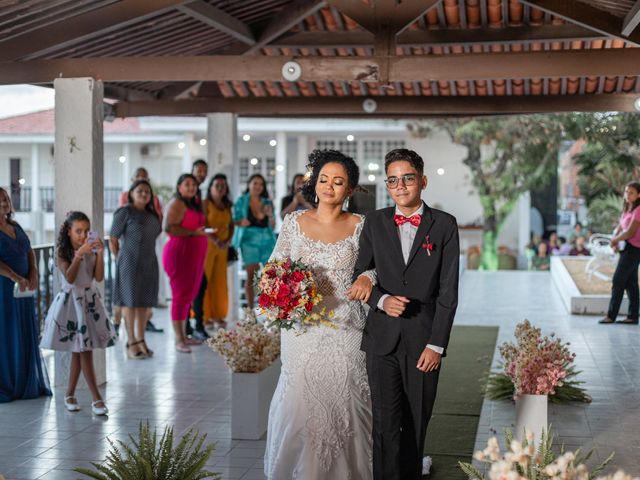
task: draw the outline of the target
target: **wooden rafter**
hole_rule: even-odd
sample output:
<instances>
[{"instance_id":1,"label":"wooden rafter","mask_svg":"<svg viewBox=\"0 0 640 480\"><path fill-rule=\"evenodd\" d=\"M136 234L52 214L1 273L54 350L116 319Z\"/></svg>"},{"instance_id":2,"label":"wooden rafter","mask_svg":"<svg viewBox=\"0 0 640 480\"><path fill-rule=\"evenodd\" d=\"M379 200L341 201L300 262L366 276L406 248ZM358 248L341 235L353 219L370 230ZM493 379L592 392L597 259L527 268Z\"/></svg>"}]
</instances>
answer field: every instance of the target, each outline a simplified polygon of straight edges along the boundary
<instances>
[{"instance_id":1,"label":"wooden rafter","mask_svg":"<svg viewBox=\"0 0 640 480\"><path fill-rule=\"evenodd\" d=\"M115 104L116 116L121 117L156 115L202 114L220 112L228 112L246 116L275 116L300 117L311 116L342 117L384 117L405 118L435 115L451 116L456 115L550 113L548 112L601 111L634 111L634 102L638 97L633 94L611 94L609 95L592 95L495 97L445 97L422 96L412 97L388 96L374 97L378 107L374 114L366 114L362 107L363 97L322 98L235 98L201 99L178 101L122 102Z\"/></svg>"},{"instance_id":2,"label":"wooden rafter","mask_svg":"<svg viewBox=\"0 0 640 480\"><path fill-rule=\"evenodd\" d=\"M46 54L60 48L101 35L113 30L150 17L172 9L178 5L183 4L187 0L123 0L103 7L27 33L0 43L0 62L24 58L28 59Z\"/></svg>"},{"instance_id":3,"label":"wooden rafter","mask_svg":"<svg viewBox=\"0 0 640 480\"><path fill-rule=\"evenodd\" d=\"M623 36L629 36L636 28L640 22L640 0L637 0L631 9L625 17L623 24L622 32L621 32Z\"/></svg>"},{"instance_id":4,"label":"wooden rafter","mask_svg":"<svg viewBox=\"0 0 640 480\"><path fill-rule=\"evenodd\" d=\"M521 43L587 40L606 38L606 35L572 24L563 25L545 25L537 27L525 26L512 26L500 29L494 28L462 30L447 29L437 30L406 30L397 36L397 45L403 47L422 47L458 45L467 46L478 44L501 44L514 42ZM271 42L269 46L281 48L354 48L372 46L374 42L374 35L367 31L341 31L333 32L319 31L313 32L305 31L285 34Z\"/></svg>"},{"instance_id":5,"label":"wooden rafter","mask_svg":"<svg viewBox=\"0 0 640 480\"><path fill-rule=\"evenodd\" d=\"M254 45L256 40L252 31L245 23L228 14L220 9L202 0L196 0L177 7L180 11L208 25L213 27L242 42L248 45Z\"/></svg>"},{"instance_id":6,"label":"wooden rafter","mask_svg":"<svg viewBox=\"0 0 640 480\"><path fill-rule=\"evenodd\" d=\"M123 57L109 57L9 62L0 64L0 84L47 83L58 77L90 77L109 82L144 82L148 81L175 82L224 81L283 81L281 70L285 61L294 60L300 64L302 73L299 81L347 81L380 82L381 65L388 65L390 82L511 79L555 77L610 76L640 76L640 49L628 49L604 49L501 53L392 57L301 57L269 56Z\"/></svg>"},{"instance_id":7,"label":"wooden rafter","mask_svg":"<svg viewBox=\"0 0 640 480\"><path fill-rule=\"evenodd\" d=\"M257 52L276 38L282 35L309 16L312 15L322 8L326 6L326 0L296 0L289 6L284 11L281 15L276 15L274 19L267 25L260 35L256 43L242 53L246 55L252 54Z\"/></svg>"},{"instance_id":8,"label":"wooden rafter","mask_svg":"<svg viewBox=\"0 0 640 480\"><path fill-rule=\"evenodd\" d=\"M636 45L640 47L640 32L634 32L627 36L622 35L624 19L618 17L606 11L598 9L588 4L575 0L564 0L560 1L552 0L519 0L524 4L564 19L570 22L614 38L617 38Z\"/></svg>"}]
</instances>

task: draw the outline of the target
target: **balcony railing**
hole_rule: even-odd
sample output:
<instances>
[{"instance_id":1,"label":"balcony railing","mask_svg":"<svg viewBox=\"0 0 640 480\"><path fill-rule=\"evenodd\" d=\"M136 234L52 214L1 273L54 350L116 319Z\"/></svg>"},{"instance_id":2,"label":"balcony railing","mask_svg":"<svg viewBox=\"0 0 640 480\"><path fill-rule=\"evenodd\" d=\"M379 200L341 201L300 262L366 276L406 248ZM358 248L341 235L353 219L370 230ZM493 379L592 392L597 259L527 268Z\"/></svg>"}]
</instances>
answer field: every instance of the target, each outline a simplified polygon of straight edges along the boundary
<instances>
[{"instance_id":1,"label":"balcony railing","mask_svg":"<svg viewBox=\"0 0 640 480\"><path fill-rule=\"evenodd\" d=\"M47 312L53 299L55 263L54 254L54 244L45 244L32 247L36 257L36 262L39 277L38 282L39 286L36 298L36 309L40 326L40 332L42 332ZM104 291L104 304L110 316L112 312L112 297L115 267L111 253L108 247L109 237L105 237L105 268Z\"/></svg>"},{"instance_id":2,"label":"balcony railing","mask_svg":"<svg viewBox=\"0 0 640 480\"><path fill-rule=\"evenodd\" d=\"M104 212L114 212L118 207L119 198L122 191L121 187L104 187ZM44 212L54 212L54 204L55 192L54 187L39 187L40 197L40 209ZM17 211L24 212L31 211L32 201L32 187L20 187L19 192L19 200L13 208Z\"/></svg>"}]
</instances>

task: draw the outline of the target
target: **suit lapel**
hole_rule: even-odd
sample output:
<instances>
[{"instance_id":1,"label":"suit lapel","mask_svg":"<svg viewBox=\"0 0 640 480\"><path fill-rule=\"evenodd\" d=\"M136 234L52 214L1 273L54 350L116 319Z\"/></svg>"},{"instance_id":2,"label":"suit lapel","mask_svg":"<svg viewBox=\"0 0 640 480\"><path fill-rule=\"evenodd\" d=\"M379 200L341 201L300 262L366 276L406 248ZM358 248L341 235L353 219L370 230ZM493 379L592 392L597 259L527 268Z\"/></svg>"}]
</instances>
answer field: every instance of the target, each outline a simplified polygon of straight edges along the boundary
<instances>
[{"instance_id":1,"label":"suit lapel","mask_svg":"<svg viewBox=\"0 0 640 480\"><path fill-rule=\"evenodd\" d=\"M424 209L420 224L418 227L405 269L409 266L417 253L420 249L426 237L434 224L434 217L430 208L423 202Z\"/></svg>"},{"instance_id":2,"label":"suit lapel","mask_svg":"<svg viewBox=\"0 0 640 480\"><path fill-rule=\"evenodd\" d=\"M391 240L392 247L391 248L393 252L402 264L404 264L404 260L402 250L398 229L394 221L395 207L390 209L390 215L386 216L385 221L385 228Z\"/></svg>"}]
</instances>

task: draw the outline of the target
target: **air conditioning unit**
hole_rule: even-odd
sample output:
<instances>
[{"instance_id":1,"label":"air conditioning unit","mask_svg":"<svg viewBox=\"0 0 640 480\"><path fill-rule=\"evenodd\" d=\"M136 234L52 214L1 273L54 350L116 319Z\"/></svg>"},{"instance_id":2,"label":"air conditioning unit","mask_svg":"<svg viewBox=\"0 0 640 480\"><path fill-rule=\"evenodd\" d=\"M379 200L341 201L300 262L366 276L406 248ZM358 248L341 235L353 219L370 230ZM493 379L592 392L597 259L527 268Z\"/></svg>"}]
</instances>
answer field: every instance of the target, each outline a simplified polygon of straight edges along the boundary
<instances>
[{"instance_id":1,"label":"air conditioning unit","mask_svg":"<svg viewBox=\"0 0 640 480\"><path fill-rule=\"evenodd\" d=\"M160 146L156 144L151 144L149 145L142 145L140 148L140 155L143 157L158 157L160 154Z\"/></svg>"}]
</instances>

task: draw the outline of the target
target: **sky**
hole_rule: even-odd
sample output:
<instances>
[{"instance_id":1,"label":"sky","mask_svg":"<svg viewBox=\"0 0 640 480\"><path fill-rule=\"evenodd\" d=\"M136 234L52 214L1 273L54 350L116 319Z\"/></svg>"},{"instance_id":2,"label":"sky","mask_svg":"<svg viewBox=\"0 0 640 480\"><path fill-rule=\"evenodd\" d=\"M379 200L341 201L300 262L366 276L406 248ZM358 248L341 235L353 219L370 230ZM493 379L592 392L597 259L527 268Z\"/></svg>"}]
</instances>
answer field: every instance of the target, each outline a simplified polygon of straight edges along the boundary
<instances>
[{"instance_id":1,"label":"sky","mask_svg":"<svg viewBox=\"0 0 640 480\"><path fill-rule=\"evenodd\" d=\"M49 109L54 107L54 90L51 88L39 87L28 85L12 85L10 86L0 86L0 118L2 118L43 110Z\"/></svg>"}]
</instances>

